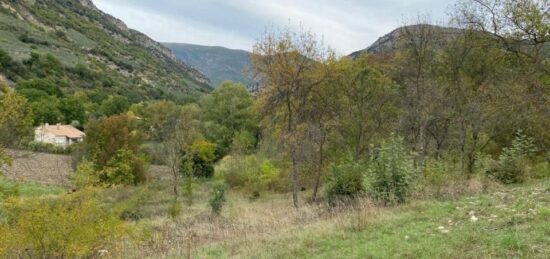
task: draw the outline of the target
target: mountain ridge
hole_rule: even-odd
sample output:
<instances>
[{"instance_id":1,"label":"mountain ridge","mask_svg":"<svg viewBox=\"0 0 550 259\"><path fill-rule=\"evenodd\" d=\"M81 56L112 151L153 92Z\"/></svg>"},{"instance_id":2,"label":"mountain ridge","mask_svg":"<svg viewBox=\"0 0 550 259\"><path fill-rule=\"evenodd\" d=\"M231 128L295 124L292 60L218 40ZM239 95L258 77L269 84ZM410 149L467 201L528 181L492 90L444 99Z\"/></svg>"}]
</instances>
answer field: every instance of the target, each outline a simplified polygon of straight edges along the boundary
<instances>
[{"instance_id":1,"label":"mountain ridge","mask_svg":"<svg viewBox=\"0 0 550 259\"><path fill-rule=\"evenodd\" d=\"M164 42L163 45L168 47L175 53L178 58L195 67L210 78L215 88L224 81L228 80L244 84L245 85L250 85L255 83L250 72L252 67L249 51L238 49L233 49L221 46L209 46L185 43Z\"/></svg>"},{"instance_id":2,"label":"mountain ridge","mask_svg":"<svg viewBox=\"0 0 550 259\"><path fill-rule=\"evenodd\" d=\"M22 62L29 58L32 53L51 54L60 60L64 66L70 68L82 63L103 77L111 77L119 89L109 89L117 93L135 95L135 99L163 98L168 97L178 99L211 91L210 80L198 70L182 61L168 48L136 30L128 28L123 21L98 9L91 0L28 0L20 1L10 0L1 2L0 9L0 49L4 50L15 60ZM78 80L71 83L76 88L82 88L85 83Z\"/></svg>"},{"instance_id":3,"label":"mountain ridge","mask_svg":"<svg viewBox=\"0 0 550 259\"><path fill-rule=\"evenodd\" d=\"M451 34L455 34L461 30L457 28L447 27L437 25L427 24L416 24L412 25L408 25L399 27L384 35L380 37L373 43L364 49L358 50L353 52L348 55L355 58L364 53L379 55L388 54L393 52L400 48L399 43L401 35L404 30L418 30L423 27L434 30L438 33Z\"/></svg>"}]
</instances>

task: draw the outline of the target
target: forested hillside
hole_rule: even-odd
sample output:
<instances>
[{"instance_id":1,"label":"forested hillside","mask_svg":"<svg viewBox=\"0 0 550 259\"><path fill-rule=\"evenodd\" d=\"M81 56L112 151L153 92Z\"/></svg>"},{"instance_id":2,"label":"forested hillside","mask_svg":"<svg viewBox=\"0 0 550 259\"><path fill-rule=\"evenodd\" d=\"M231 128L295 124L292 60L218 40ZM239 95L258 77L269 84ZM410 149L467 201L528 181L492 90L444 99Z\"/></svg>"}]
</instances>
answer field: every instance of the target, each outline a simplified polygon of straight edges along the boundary
<instances>
[{"instance_id":1,"label":"forested hillside","mask_svg":"<svg viewBox=\"0 0 550 259\"><path fill-rule=\"evenodd\" d=\"M210 78L214 87L218 86L224 81L228 80L248 85L252 85L256 83L253 78L254 75L250 58L251 53L243 50L237 50L213 46L205 46L181 43L162 43L172 50L178 58L198 69Z\"/></svg>"},{"instance_id":2,"label":"forested hillside","mask_svg":"<svg viewBox=\"0 0 550 259\"><path fill-rule=\"evenodd\" d=\"M80 90L87 90L103 93L123 95L132 101L161 98L182 101L199 95L210 90L208 79L201 73L177 59L171 51L140 32L127 28L123 22L98 10L90 0L75 1L53 0L23 1L13 1L3 0L0 6L0 61L1 73L15 84L37 80L47 80L61 87L63 92L70 93Z\"/></svg>"}]
</instances>

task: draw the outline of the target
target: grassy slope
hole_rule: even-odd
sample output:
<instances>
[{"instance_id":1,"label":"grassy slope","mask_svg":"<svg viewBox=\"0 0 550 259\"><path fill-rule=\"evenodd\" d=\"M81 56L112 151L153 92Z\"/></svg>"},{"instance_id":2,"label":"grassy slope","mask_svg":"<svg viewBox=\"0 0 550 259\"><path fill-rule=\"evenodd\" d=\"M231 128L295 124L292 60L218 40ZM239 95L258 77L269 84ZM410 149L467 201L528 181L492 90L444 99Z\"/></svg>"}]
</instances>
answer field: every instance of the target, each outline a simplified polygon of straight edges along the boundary
<instances>
[{"instance_id":1,"label":"grassy slope","mask_svg":"<svg viewBox=\"0 0 550 259\"><path fill-rule=\"evenodd\" d=\"M17 196L28 197L32 197L44 195L55 195L60 194L67 191L61 187L55 186L45 185L36 183L24 182L10 180L0 177L0 190L5 190L12 193L15 189Z\"/></svg>"},{"instance_id":2,"label":"grassy slope","mask_svg":"<svg viewBox=\"0 0 550 259\"><path fill-rule=\"evenodd\" d=\"M197 95L210 91L210 87L203 83L197 82L184 66L138 43L141 39L129 30L121 28L114 24L108 16L94 9L85 8L77 1L55 0L37 0L35 1L19 1L3 3L0 7L0 47L16 60L21 61L28 58L31 52L46 53L52 54L61 61L64 66L70 68L80 64L85 64L92 70L100 74L100 78L109 77L113 82L114 86L101 89L111 93L123 94L137 100L142 99L167 97L180 98ZM76 88L96 88L101 87L85 78L73 78L69 85ZM40 43L24 42L20 39L23 34Z\"/></svg>"},{"instance_id":3,"label":"grassy slope","mask_svg":"<svg viewBox=\"0 0 550 259\"><path fill-rule=\"evenodd\" d=\"M380 209L375 208L349 213L332 218L311 223L306 223L296 228L281 230L274 234L248 242L239 239L208 246L200 250L200 257L285 258L463 258L546 258L550 252L550 180L521 187L512 187L487 195L465 198L455 201L443 201L415 202L394 208ZM478 221L472 221L472 214L476 217Z\"/></svg>"}]
</instances>

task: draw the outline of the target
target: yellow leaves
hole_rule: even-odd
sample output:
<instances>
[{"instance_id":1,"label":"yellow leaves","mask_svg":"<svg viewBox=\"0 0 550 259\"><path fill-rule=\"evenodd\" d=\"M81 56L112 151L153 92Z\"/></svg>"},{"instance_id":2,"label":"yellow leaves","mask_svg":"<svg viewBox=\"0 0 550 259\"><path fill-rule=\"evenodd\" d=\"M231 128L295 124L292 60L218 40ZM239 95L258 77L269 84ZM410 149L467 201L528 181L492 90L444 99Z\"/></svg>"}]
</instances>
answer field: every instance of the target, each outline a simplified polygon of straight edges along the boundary
<instances>
[{"instance_id":1,"label":"yellow leaves","mask_svg":"<svg viewBox=\"0 0 550 259\"><path fill-rule=\"evenodd\" d=\"M131 228L125 223L119 219L117 215L104 208L97 198L94 190L88 189L76 193L66 194L56 198L44 198L35 200L9 199L3 205L7 223L0 225L0 255L9 257L24 254L29 257L67 257L71 258L93 256L98 250L110 248L112 242L120 239L131 233Z\"/></svg>"},{"instance_id":2,"label":"yellow leaves","mask_svg":"<svg viewBox=\"0 0 550 259\"><path fill-rule=\"evenodd\" d=\"M207 162L209 162L213 161L215 157L216 146L217 145L204 140L200 140L195 142L191 145L191 147L192 153L196 154L203 160Z\"/></svg>"},{"instance_id":3,"label":"yellow leaves","mask_svg":"<svg viewBox=\"0 0 550 259\"><path fill-rule=\"evenodd\" d=\"M13 91L10 91L0 98L0 139L4 141L13 142L17 142L15 138L27 137L32 129L32 112L29 106L26 98Z\"/></svg>"}]
</instances>

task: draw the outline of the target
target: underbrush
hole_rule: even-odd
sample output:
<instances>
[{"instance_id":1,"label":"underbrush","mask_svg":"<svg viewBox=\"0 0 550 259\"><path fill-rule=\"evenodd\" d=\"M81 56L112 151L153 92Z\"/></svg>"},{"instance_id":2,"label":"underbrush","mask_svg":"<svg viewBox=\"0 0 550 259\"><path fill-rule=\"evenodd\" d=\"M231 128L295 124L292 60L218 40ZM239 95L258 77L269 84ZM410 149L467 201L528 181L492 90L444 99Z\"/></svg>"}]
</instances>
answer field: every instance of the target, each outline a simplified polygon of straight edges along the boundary
<instances>
[{"instance_id":1,"label":"underbrush","mask_svg":"<svg viewBox=\"0 0 550 259\"><path fill-rule=\"evenodd\" d=\"M72 258L95 257L116 249L116 244L133 235L133 229L131 225L120 219L119 213L101 202L96 191L92 190L84 190L78 192L56 196L45 196L33 199L17 198L9 198L0 204L2 208L0 215L0 235L3 239L0 243L0 256L6 257L33 258L37 257L48 258Z\"/></svg>"}]
</instances>

